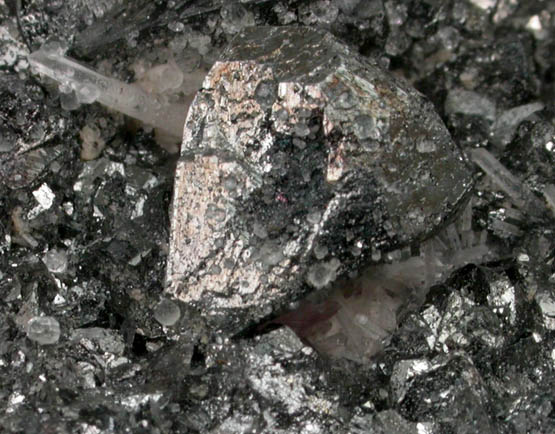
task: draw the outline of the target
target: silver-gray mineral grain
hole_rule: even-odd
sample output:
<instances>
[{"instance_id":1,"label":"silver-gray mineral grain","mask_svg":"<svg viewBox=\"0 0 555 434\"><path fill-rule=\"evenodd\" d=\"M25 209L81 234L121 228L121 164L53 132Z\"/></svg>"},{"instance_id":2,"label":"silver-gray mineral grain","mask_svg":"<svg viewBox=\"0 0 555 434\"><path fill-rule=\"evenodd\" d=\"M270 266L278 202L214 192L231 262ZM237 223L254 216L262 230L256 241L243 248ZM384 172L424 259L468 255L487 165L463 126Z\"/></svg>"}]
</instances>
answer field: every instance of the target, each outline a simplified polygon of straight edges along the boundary
<instances>
[{"instance_id":1,"label":"silver-gray mineral grain","mask_svg":"<svg viewBox=\"0 0 555 434\"><path fill-rule=\"evenodd\" d=\"M184 131L182 150L176 174L166 292L197 307L216 325L231 333L278 310L314 289L329 285L337 278L359 269L374 252L421 240L446 220L464 199L472 184L470 171L430 102L411 86L378 67L375 62L357 55L327 32L309 28L289 27L256 27L241 30L221 60L212 67L189 112ZM314 270L329 270L327 278ZM326 248L328 253L324 259L320 253Z\"/></svg>"}]
</instances>

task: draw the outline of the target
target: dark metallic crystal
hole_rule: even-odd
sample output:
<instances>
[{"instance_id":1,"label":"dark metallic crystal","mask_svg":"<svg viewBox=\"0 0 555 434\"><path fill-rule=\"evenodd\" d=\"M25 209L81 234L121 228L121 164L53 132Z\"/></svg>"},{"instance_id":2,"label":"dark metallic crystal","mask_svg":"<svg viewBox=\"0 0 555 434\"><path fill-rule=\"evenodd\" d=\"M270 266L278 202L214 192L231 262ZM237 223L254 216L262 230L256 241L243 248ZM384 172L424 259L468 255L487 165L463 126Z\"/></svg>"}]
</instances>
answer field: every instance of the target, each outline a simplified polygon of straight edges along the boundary
<instances>
[{"instance_id":1,"label":"dark metallic crystal","mask_svg":"<svg viewBox=\"0 0 555 434\"><path fill-rule=\"evenodd\" d=\"M431 104L411 86L356 55L327 32L297 27L255 27L241 31L221 60L213 66L192 106L186 122L181 157L177 167L172 219L172 236L167 279L169 293L200 308L217 326L230 325L232 331L263 317L313 289L325 288L340 276L355 272L369 260L372 250L386 250L422 239L452 214L471 187L470 171ZM322 247L327 248L327 255L321 256Z\"/></svg>"}]
</instances>

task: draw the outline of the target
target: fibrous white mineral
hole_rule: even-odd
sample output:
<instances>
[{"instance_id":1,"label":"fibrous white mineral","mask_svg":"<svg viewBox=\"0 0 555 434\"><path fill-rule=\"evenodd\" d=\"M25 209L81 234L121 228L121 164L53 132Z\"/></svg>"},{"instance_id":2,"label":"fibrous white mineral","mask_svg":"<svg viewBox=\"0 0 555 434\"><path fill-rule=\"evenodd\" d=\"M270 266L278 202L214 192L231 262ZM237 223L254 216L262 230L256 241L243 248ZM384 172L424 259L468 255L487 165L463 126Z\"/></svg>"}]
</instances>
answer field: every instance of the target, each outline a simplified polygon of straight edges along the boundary
<instances>
[{"instance_id":1,"label":"fibrous white mineral","mask_svg":"<svg viewBox=\"0 0 555 434\"><path fill-rule=\"evenodd\" d=\"M275 322L287 325L318 351L333 358L344 358L363 363L368 361L382 349L384 342L396 328L400 320L406 313L422 304L430 288L443 281L456 269L470 263L481 263L491 258L492 251L485 243L485 238L481 236L469 236L470 229L466 229L468 216L464 212L458 225L462 227L459 231L453 224L420 246L421 254L393 263L368 267L357 279L337 283L331 295L322 301L314 301L314 296L309 296L307 301L302 302L298 309L280 316ZM328 269L323 265L317 276ZM473 245L469 244L469 239L477 239ZM322 288L314 283L310 282L314 286Z\"/></svg>"},{"instance_id":2,"label":"fibrous white mineral","mask_svg":"<svg viewBox=\"0 0 555 434\"><path fill-rule=\"evenodd\" d=\"M168 103L148 93L135 84L128 84L112 78L104 76L82 65L69 57L64 56L64 51L59 44L49 44L30 54L28 58L32 68L38 73L46 76L58 82L62 93L67 95L74 93L78 103L87 103L98 102L105 106L139 120L177 137L181 137L185 118L188 108L182 104ZM155 72L165 74L167 70Z\"/></svg>"},{"instance_id":3,"label":"fibrous white mineral","mask_svg":"<svg viewBox=\"0 0 555 434\"><path fill-rule=\"evenodd\" d=\"M536 112L542 110L544 107L544 103L536 102L515 107L507 110L500 114L492 127L492 141L499 145L507 145L512 139L518 125Z\"/></svg>"},{"instance_id":4,"label":"fibrous white mineral","mask_svg":"<svg viewBox=\"0 0 555 434\"><path fill-rule=\"evenodd\" d=\"M538 211L538 201L529 189L516 177L508 170L488 151L482 148L471 150L470 154L471 158L489 177L493 182L499 188L506 194L517 207L531 215L535 215Z\"/></svg>"}]
</instances>

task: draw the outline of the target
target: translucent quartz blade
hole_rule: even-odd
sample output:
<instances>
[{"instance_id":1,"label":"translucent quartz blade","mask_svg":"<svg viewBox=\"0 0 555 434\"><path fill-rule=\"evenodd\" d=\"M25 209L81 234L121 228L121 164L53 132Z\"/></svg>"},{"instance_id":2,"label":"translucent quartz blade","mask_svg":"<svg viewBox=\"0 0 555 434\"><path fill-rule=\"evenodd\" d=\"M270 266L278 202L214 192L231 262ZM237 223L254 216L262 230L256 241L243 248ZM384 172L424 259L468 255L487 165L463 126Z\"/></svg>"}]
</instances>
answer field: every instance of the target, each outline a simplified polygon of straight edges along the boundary
<instances>
[{"instance_id":1,"label":"translucent quartz blade","mask_svg":"<svg viewBox=\"0 0 555 434\"><path fill-rule=\"evenodd\" d=\"M40 49L27 56L33 69L40 74L47 76L60 83L61 90L74 91L79 101L83 103L98 102L112 109L118 111L177 137L181 137L186 114L186 107L181 104L163 104L153 95L147 93L137 86L132 84L128 84L112 78L106 77L84 66L72 59L63 55L61 50L50 50Z\"/></svg>"},{"instance_id":2,"label":"translucent quartz blade","mask_svg":"<svg viewBox=\"0 0 555 434\"><path fill-rule=\"evenodd\" d=\"M501 190L507 194L516 206L527 213L531 216L537 216L543 209L542 204L527 187L527 186L516 177L497 160L490 152L483 148L477 148L470 151L470 157L491 179Z\"/></svg>"}]
</instances>

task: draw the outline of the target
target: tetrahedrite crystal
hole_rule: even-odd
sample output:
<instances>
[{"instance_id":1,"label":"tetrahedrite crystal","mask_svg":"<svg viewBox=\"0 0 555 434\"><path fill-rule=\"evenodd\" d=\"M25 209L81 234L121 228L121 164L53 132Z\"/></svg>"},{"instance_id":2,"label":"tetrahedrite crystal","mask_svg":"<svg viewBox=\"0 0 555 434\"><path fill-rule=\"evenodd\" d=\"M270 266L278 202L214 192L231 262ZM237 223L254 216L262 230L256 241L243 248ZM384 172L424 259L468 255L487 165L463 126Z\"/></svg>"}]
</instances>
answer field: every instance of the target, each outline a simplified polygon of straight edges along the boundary
<instances>
[{"instance_id":1,"label":"tetrahedrite crystal","mask_svg":"<svg viewBox=\"0 0 555 434\"><path fill-rule=\"evenodd\" d=\"M172 230L167 279L167 293L196 306L216 325L231 333L261 319L312 291L332 284L339 277L355 274L375 253L424 239L455 211L471 187L471 173L430 102L409 85L387 73L370 60L358 56L327 32L309 28L287 27L258 27L241 30L221 60L212 67L188 114L176 177L172 217Z\"/></svg>"}]
</instances>

